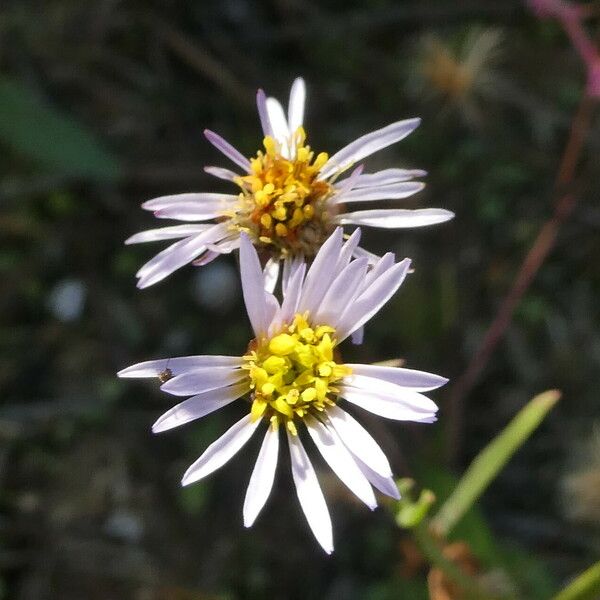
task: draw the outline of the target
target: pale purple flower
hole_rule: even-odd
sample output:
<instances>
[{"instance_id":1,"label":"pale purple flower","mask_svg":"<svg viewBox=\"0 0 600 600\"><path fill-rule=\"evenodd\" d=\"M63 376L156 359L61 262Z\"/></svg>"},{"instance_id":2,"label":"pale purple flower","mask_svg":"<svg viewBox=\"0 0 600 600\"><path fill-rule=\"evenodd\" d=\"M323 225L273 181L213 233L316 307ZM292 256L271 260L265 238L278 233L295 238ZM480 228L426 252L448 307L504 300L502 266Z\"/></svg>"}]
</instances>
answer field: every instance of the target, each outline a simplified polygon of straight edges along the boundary
<instances>
[{"instance_id":1,"label":"pale purple flower","mask_svg":"<svg viewBox=\"0 0 600 600\"><path fill-rule=\"evenodd\" d=\"M207 448L184 474L182 484L187 485L202 479L222 466L236 454L259 428L264 438L247 490L243 510L244 525L251 526L267 500L273 484L278 458L281 429L286 434L297 495L311 529L324 550L329 553L333 550L332 528L329 513L316 475L299 434L305 429L324 459L348 488L372 510L377 505L372 486L395 499L399 497L388 460L374 439L345 409L350 404L390 419L430 423L436 420L437 406L422 393L443 385L447 380L440 376L410 369L371 365L342 363L336 347L373 317L400 287L409 269L409 259L397 263L390 252L370 266L366 258L351 259L361 234L359 229L344 244L341 227L336 229L319 250L310 268L300 261L291 262L283 285L283 299L281 303L265 288L259 257L248 236L241 234L240 266L244 300L255 337L244 356L193 356L139 363L119 372L120 377L160 377L165 382L160 389L177 396L191 396L162 415L153 426L153 432L166 431L207 415L241 398L248 408L247 414Z\"/></svg>"},{"instance_id":2,"label":"pale purple flower","mask_svg":"<svg viewBox=\"0 0 600 600\"><path fill-rule=\"evenodd\" d=\"M206 138L234 164L234 170L217 167L205 167L206 172L220 179L228 180L238 186L238 192L233 194L209 193L187 193L160 197L143 203L143 208L153 211L156 217L189 222L184 224L141 232L127 239L128 244L171 239L177 241L155 256L138 271L138 287L144 288L156 283L186 264L203 265L240 247L240 233L245 232L259 251L265 265L266 286L271 292L278 280L280 263L288 270L295 259L311 259L337 225L356 225L395 229L426 226L447 221L454 216L449 210L431 208L420 209L380 208L354 211L346 208L354 203L404 199L420 191L425 185L413 179L425 176L425 171L391 168L373 173L363 173L362 159L405 138L419 125L421 119L415 118L396 122L360 137L330 157L325 153L316 154L307 144L303 124L306 91L304 81L299 77L292 85L287 114L277 100L266 96L262 89L257 92L257 107L264 135L263 148L250 160L215 132L205 130ZM354 255L368 257L372 264L379 257L355 247ZM217 223L205 224L214 219Z\"/></svg>"}]
</instances>

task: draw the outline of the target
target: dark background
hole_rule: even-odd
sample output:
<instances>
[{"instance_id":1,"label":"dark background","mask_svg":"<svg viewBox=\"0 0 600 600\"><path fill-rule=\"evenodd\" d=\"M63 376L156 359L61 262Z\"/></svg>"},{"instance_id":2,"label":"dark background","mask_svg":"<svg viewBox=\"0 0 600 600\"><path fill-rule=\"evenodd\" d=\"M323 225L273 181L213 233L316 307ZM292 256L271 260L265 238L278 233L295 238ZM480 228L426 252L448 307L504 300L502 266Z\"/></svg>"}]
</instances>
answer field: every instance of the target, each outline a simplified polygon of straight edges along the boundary
<instances>
[{"instance_id":1,"label":"dark background","mask_svg":"<svg viewBox=\"0 0 600 600\"><path fill-rule=\"evenodd\" d=\"M250 329L243 309L234 257L223 257L206 268L185 267L153 288L138 292L133 275L162 245L123 246L129 234L158 225L139 203L165 193L228 190L202 171L204 164L228 165L201 135L206 126L221 133L247 155L254 154L262 141L253 99L257 86L285 101L294 76L305 76L308 86L306 129L312 148L333 152L359 135L402 118L421 116L424 124L406 140L366 161L371 170L394 166L426 168L428 187L402 206L447 208L457 213L454 222L428 229L399 232L364 231L365 247L379 253L389 249L413 259L416 271L367 329L364 346L344 349L347 362L404 358L409 366L458 378L465 369L542 224L551 216L555 174L585 82L585 70L558 23L538 20L520 2L439 2L250 0L145 2L53 0L5 0L0 8L0 390L0 597L23 600L310 598L380 600L426 598L424 570L408 540L384 507L372 513L356 503L324 467L319 474L333 516L336 553L328 559L314 541L299 509L285 459L280 464L273 495L253 529L244 531L240 510L258 444L251 444L218 474L185 490L178 487L182 472L243 410L238 404L182 429L155 438L149 427L173 402L153 382L118 381L115 371L140 360L190 354L244 353ZM439 423L428 427L364 418L389 455L397 474L413 477L442 496L454 477L534 394L552 387L565 392L561 402L484 496L480 506L485 522L463 535L477 555L482 534L496 540L481 569L502 580L508 569L533 582L523 598L541 598L597 557L600 546L600 436L598 432L600 240L598 122L592 119L574 185L578 202L475 388L454 411L449 405L450 386L431 395L441 407Z\"/></svg>"}]
</instances>

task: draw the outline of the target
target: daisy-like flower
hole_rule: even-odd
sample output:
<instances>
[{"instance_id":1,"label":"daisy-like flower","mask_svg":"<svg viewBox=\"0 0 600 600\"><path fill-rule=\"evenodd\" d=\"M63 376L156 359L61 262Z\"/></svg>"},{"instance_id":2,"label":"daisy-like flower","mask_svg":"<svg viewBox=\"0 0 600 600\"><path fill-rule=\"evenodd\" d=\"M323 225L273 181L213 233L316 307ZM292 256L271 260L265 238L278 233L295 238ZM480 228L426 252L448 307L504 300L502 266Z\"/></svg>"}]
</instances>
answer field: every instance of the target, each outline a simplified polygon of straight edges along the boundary
<instances>
[{"instance_id":1,"label":"daisy-like flower","mask_svg":"<svg viewBox=\"0 0 600 600\"><path fill-rule=\"evenodd\" d=\"M240 266L244 300L255 337L243 356L194 356L168 359L170 379L160 389L177 396L191 396L162 415L153 426L153 432L162 432L195 420L221 408L242 397L247 404L247 414L207 448L183 475L182 484L187 485L202 479L222 466L234 456L259 428L265 428L264 438L247 490L243 508L244 525L252 525L270 494L277 465L281 430L286 434L297 495L312 532L327 553L333 551L332 530L329 513L315 473L301 439L302 430L306 430L325 460L349 489L372 510L377 506L372 486L395 499L399 497L388 461L376 442L344 408L347 403L391 419L432 423L436 418L437 405L421 393L442 386L447 380L440 376L410 369L343 363L337 346L377 313L403 282L411 262L407 259L396 263L393 254L387 253L371 267L364 256L351 261L360 233L359 229L343 244L342 228L337 228L319 251L308 271L305 262L294 263L280 303L266 290L258 255L247 235L241 234ZM165 360L141 362L122 371L120 377L155 377L164 375Z\"/></svg>"},{"instance_id":2,"label":"daisy-like flower","mask_svg":"<svg viewBox=\"0 0 600 600\"><path fill-rule=\"evenodd\" d=\"M186 264L205 265L220 254L229 253L240 246L240 235L243 231L258 249L265 263L266 286L271 292L277 282L281 260L287 271L295 258L311 259L337 225L357 225L387 228L411 228L441 223L452 218L454 213L441 209L422 209L414 210L391 208L346 212L345 206L357 202L403 199L421 190L425 185L412 179L427 175L424 171L393 168L367 174L356 164L366 157L405 138L419 125L421 119L415 118L396 122L360 137L330 157L326 152L316 153L307 145L303 122L306 91L304 81L299 77L292 85L287 116L279 102L259 89L257 96L258 111L264 134L263 147L253 157L247 158L219 135L209 130L205 131L206 138L236 166L235 171L219 167L205 167L205 171L218 178L230 181L239 188L236 194L208 193L187 193L160 197L143 203L143 208L154 212L156 217L190 222L186 224L144 231L129 238L127 244L172 239L179 240L155 256L138 271L138 287L144 288L156 283ZM357 247L356 255L368 256L372 263L378 258ZM340 177L353 168L349 177ZM217 224L202 224L215 219Z\"/></svg>"}]
</instances>

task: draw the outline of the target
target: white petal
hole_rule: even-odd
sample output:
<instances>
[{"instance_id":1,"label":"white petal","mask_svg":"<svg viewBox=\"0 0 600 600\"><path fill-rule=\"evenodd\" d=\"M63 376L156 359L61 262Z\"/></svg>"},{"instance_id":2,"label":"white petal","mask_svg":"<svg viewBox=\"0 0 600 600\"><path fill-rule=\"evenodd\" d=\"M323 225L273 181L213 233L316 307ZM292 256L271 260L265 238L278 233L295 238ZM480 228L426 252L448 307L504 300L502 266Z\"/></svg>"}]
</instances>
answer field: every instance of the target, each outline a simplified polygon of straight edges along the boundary
<instances>
[{"instance_id":1,"label":"white petal","mask_svg":"<svg viewBox=\"0 0 600 600\"><path fill-rule=\"evenodd\" d=\"M235 203L226 204L222 203L204 206L195 204L186 203L178 205L174 205L169 207L158 209L153 213L155 217L161 219L170 219L184 221L200 222L224 216L226 212L235 206Z\"/></svg>"},{"instance_id":2,"label":"white petal","mask_svg":"<svg viewBox=\"0 0 600 600\"><path fill-rule=\"evenodd\" d=\"M417 410L395 398L384 396L377 394L370 394L362 390L344 386L339 386L341 396L350 402L368 411L383 417L396 420L420 422L423 423L434 423L437 419L434 412L426 412Z\"/></svg>"},{"instance_id":3,"label":"white petal","mask_svg":"<svg viewBox=\"0 0 600 600\"><path fill-rule=\"evenodd\" d=\"M353 374L373 377L387 381L403 387L407 387L420 392L432 390L442 386L448 382L448 379L438 375L426 372L410 369L375 365L355 364L347 364L352 370Z\"/></svg>"},{"instance_id":4,"label":"white petal","mask_svg":"<svg viewBox=\"0 0 600 600\"><path fill-rule=\"evenodd\" d=\"M263 90L259 89L256 96L257 106L260 121L264 136L273 136L273 132L269 116L267 107L266 96Z\"/></svg>"},{"instance_id":5,"label":"white petal","mask_svg":"<svg viewBox=\"0 0 600 600\"><path fill-rule=\"evenodd\" d=\"M268 326L264 285L264 279L257 253L252 244L246 235L242 232L241 236L240 257L240 267L243 295L246 308L253 330L258 339L266 333Z\"/></svg>"},{"instance_id":6,"label":"white petal","mask_svg":"<svg viewBox=\"0 0 600 600\"><path fill-rule=\"evenodd\" d=\"M393 477L391 475L385 477L373 470L358 457L355 454L355 460L357 465L369 482L381 492L388 496L392 497L393 499L400 500L401 496Z\"/></svg>"},{"instance_id":7,"label":"white petal","mask_svg":"<svg viewBox=\"0 0 600 600\"><path fill-rule=\"evenodd\" d=\"M190 370L198 368L227 366L232 368L241 366L243 362L242 358L236 356L201 355L193 356L179 357L147 361L135 364L118 372L117 375L122 378L156 378L164 369L169 368L174 375Z\"/></svg>"},{"instance_id":8,"label":"white petal","mask_svg":"<svg viewBox=\"0 0 600 600\"><path fill-rule=\"evenodd\" d=\"M236 383L248 377L248 371L244 369L225 367L207 367L191 371L175 376L164 383L161 387L162 391L178 396L183 396L196 394L226 386Z\"/></svg>"},{"instance_id":9,"label":"white petal","mask_svg":"<svg viewBox=\"0 0 600 600\"><path fill-rule=\"evenodd\" d=\"M349 263L336 278L332 281L319 306L313 309L312 317L314 323L326 323L336 328L341 312L340 307L348 306L360 291L362 285L368 268L368 263L366 259L357 259Z\"/></svg>"},{"instance_id":10,"label":"white petal","mask_svg":"<svg viewBox=\"0 0 600 600\"><path fill-rule=\"evenodd\" d=\"M137 287L144 288L160 281L177 269L191 261L203 253L206 243L214 243L226 235L227 225L221 223L207 229L195 236L177 242L159 253L144 265L136 274L139 279Z\"/></svg>"},{"instance_id":11,"label":"white petal","mask_svg":"<svg viewBox=\"0 0 600 600\"><path fill-rule=\"evenodd\" d=\"M425 177L428 173L423 170L411 170L395 168L391 168L372 173L363 174L352 184L352 189L356 188L369 187L392 184L417 178ZM340 189L344 187L347 179L344 179L337 182L334 187Z\"/></svg>"},{"instance_id":12,"label":"white petal","mask_svg":"<svg viewBox=\"0 0 600 600\"><path fill-rule=\"evenodd\" d=\"M190 263L194 266L203 266L210 263L217 258L222 253L216 252L212 250L208 250L202 254L196 259Z\"/></svg>"},{"instance_id":13,"label":"white petal","mask_svg":"<svg viewBox=\"0 0 600 600\"><path fill-rule=\"evenodd\" d=\"M335 268L338 262L342 244L342 232L341 228L337 228L321 247L314 259L305 279L301 299L298 307L302 311L309 310L311 313L320 302L327 289L332 276L335 272Z\"/></svg>"},{"instance_id":14,"label":"white petal","mask_svg":"<svg viewBox=\"0 0 600 600\"><path fill-rule=\"evenodd\" d=\"M290 134L287 121L282 107L278 100L272 97L268 97L266 103L267 109L273 133L275 139L281 146L282 155L289 158L288 147L288 141L290 137Z\"/></svg>"},{"instance_id":15,"label":"white petal","mask_svg":"<svg viewBox=\"0 0 600 600\"><path fill-rule=\"evenodd\" d=\"M371 395L376 395L380 398L401 403L412 410L429 414L436 413L438 409L436 404L432 400L415 390L392 383L383 379L353 373L351 375L344 377L340 384L356 391L361 391Z\"/></svg>"},{"instance_id":16,"label":"white petal","mask_svg":"<svg viewBox=\"0 0 600 600\"><path fill-rule=\"evenodd\" d=\"M182 479L182 485L188 485L197 481L205 477L221 467L233 457L244 445L250 438L260 423L260 419L253 423L249 413L239 421L208 447L205 451L187 470Z\"/></svg>"},{"instance_id":17,"label":"white petal","mask_svg":"<svg viewBox=\"0 0 600 600\"><path fill-rule=\"evenodd\" d=\"M369 433L348 413L337 406L327 408L327 414L329 421L335 429L342 440L355 456L359 458L372 469L384 477L388 477L392 475L392 471L388 461L385 455L377 443Z\"/></svg>"},{"instance_id":18,"label":"white petal","mask_svg":"<svg viewBox=\"0 0 600 600\"><path fill-rule=\"evenodd\" d=\"M306 266L303 262L291 277L284 295L283 301L279 313L272 323L269 332L270 336L278 333L284 323L290 323L297 312Z\"/></svg>"},{"instance_id":19,"label":"white petal","mask_svg":"<svg viewBox=\"0 0 600 600\"><path fill-rule=\"evenodd\" d=\"M395 184L375 187L368 187L356 189L335 195L332 200L334 203L363 202L388 199L403 199L421 191L426 185L422 183L409 181Z\"/></svg>"},{"instance_id":20,"label":"white petal","mask_svg":"<svg viewBox=\"0 0 600 600\"><path fill-rule=\"evenodd\" d=\"M250 479L245 498L243 509L243 518L245 527L251 527L269 497L273 483L278 459L279 437L279 432L269 427L266 433L255 465Z\"/></svg>"},{"instance_id":21,"label":"white petal","mask_svg":"<svg viewBox=\"0 0 600 600\"><path fill-rule=\"evenodd\" d=\"M210 224L186 224L143 231L133 235L125 241L125 245L157 241L168 239L174 239L186 237L199 233L213 226Z\"/></svg>"},{"instance_id":22,"label":"white petal","mask_svg":"<svg viewBox=\"0 0 600 600\"><path fill-rule=\"evenodd\" d=\"M303 125L304 114L306 94L306 88L304 80L299 77L294 80L291 88L288 107L288 119L289 131L293 133L300 127Z\"/></svg>"},{"instance_id":23,"label":"white petal","mask_svg":"<svg viewBox=\"0 0 600 600\"><path fill-rule=\"evenodd\" d=\"M231 203L237 201L237 196L228 194L210 193L184 193L180 194L163 196L146 201L142 204L142 208L153 211L185 204L194 205L201 207L212 207L226 205Z\"/></svg>"},{"instance_id":24,"label":"white petal","mask_svg":"<svg viewBox=\"0 0 600 600\"><path fill-rule=\"evenodd\" d=\"M359 246L357 246L354 251L353 254L354 257L364 257L368 259L370 265L374 265L377 261L381 260L379 256L375 254L370 252Z\"/></svg>"},{"instance_id":25,"label":"white petal","mask_svg":"<svg viewBox=\"0 0 600 600\"><path fill-rule=\"evenodd\" d=\"M341 214L334 218L334 222L342 225L347 224L361 225L384 228L410 228L426 226L442 223L452 219L455 214L444 209L429 208L427 209L381 209L360 211Z\"/></svg>"},{"instance_id":26,"label":"white petal","mask_svg":"<svg viewBox=\"0 0 600 600\"><path fill-rule=\"evenodd\" d=\"M420 123L420 119L415 118L397 122L362 136L346 146L331 157L323 167L319 175L320 180L325 179L335 174L343 171L358 161L386 147L399 141L411 133Z\"/></svg>"},{"instance_id":27,"label":"white petal","mask_svg":"<svg viewBox=\"0 0 600 600\"><path fill-rule=\"evenodd\" d=\"M204 169L205 172L215 177L223 180L232 181L240 176L231 170L219 167L213 166L205 166Z\"/></svg>"},{"instance_id":28,"label":"white petal","mask_svg":"<svg viewBox=\"0 0 600 600\"><path fill-rule=\"evenodd\" d=\"M293 275L299 267L305 263L304 257L301 255L296 255L293 257L285 257L283 266L282 285L282 292L284 296L285 296L289 280Z\"/></svg>"},{"instance_id":29,"label":"white petal","mask_svg":"<svg viewBox=\"0 0 600 600\"><path fill-rule=\"evenodd\" d=\"M326 553L330 554L333 550L332 526L329 512L314 470L307 454L298 436L294 436L287 432L291 461L292 475L300 503L309 525L315 537Z\"/></svg>"},{"instance_id":30,"label":"white petal","mask_svg":"<svg viewBox=\"0 0 600 600\"><path fill-rule=\"evenodd\" d=\"M339 273L347 266L354 255L362 234L361 229L357 228L350 236L344 244L341 250L338 262L336 266L336 272Z\"/></svg>"},{"instance_id":31,"label":"white petal","mask_svg":"<svg viewBox=\"0 0 600 600\"><path fill-rule=\"evenodd\" d=\"M365 280L365 289L369 286L378 278L385 272L394 266L395 262L395 255L389 251L388 253L384 254L381 258L377 257L377 261L373 264L373 268L369 271Z\"/></svg>"},{"instance_id":32,"label":"white petal","mask_svg":"<svg viewBox=\"0 0 600 600\"><path fill-rule=\"evenodd\" d=\"M364 335L364 325L353 332L351 336L351 342L355 345L360 345L363 343Z\"/></svg>"},{"instance_id":33,"label":"white petal","mask_svg":"<svg viewBox=\"0 0 600 600\"><path fill-rule=\"evenodd\" d=\"M235 232L231 237L225 238L213 244L209 243L206 244L207 249L218 254L227 254L240 247L240 240L239 233Z\"/></svg>"},{"instance_id":34,"label":"white petal","mask_svg":"<svg viewBox=\"0 0 600 600\"><path fill-rule=\"evenodd\" d=\"M267 325L267 331L270 331L272 324L280 310L280 306L278 301L276 297L272 294L266 291L264 292L266 305L265 308L265 314Z\"/></svg>"},{"instance_id":35,"label":"white petal","mask_svg":"<svg viewBox=\"0 0 600 600\"><path fill-rule=\"evenodd\" d=\"M236 385L213 390L196 395L178 404L165 413L156 421L152 427L153 433L160 433L182 425L205 416L225 406L244 395L250 388L248 382L243 382Z\"/></svg>"},{"instance_id":36,"label":"white petal","mask_svg":"<svg viewBox=\"0 0 600 600\"><path fill-rule=\"evenodd\" d=\"M333 428L329 429L322 423L314 418L308 418L305 422L312 439L327 463L345 485L363 502L372 510L376 509L377 503L370 484L356 464L352 456Z\"/></svg>"},{"instance_id":37,"label":"white petal","mask_svg":"<svg viewBox=\"0 0 600 600\"><path fill-rule=\"evenodd\" d=\"M348 192L354 187L356 182L359 181L361 175L365 165L360 164L357 168L353 170L349 177L343 180L343 184L336 186L337 193L328 201L333 204L337 203L337 197L342 196Z\"/></svg>"},{"instance_id":38,"label":"white petal","mask_svg":"<svg viewBox=\"0 0 600 600\"><path fill-rule=\"evenodd\" d=\"M404 280L410 266L410 259L405 259L386 271L378 278L353 302L343 312L339 320L336 333L339 343L354 331L363 325L378 312L381 308L397 290Z\"/></svg>"},{"instance_id":39,"label":"white petal","mask_svg":"<svg viewBox=\"0 0 600 600\"><path fill-rule=\"evenodd\" d=\"M280 267L280 259L270 258L267 262L263 271L264 279L264 286L266 291L273 293L278 280Z\"/></svg>"},{"instance_id":40,"label":"white petal","mask_svg":"<svg viewBox=\"0 0 600 600\"><path fill-rule=\"evenodd\" d=\"M245 157L226 140L216 133L207 129L203 132L208 141L226 156L245 171L250 172L250 161Z\"/></svg>"}]
</instances>

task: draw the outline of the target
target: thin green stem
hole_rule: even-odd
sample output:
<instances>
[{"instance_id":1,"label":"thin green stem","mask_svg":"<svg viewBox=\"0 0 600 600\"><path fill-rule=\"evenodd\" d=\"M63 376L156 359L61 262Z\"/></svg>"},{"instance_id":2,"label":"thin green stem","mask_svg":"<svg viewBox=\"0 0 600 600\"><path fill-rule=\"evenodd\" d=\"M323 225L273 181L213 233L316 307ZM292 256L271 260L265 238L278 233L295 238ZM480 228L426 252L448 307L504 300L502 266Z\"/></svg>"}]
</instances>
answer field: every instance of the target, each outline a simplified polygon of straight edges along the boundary
<instances>
[{"instance_id":1,"label":"thin green stem","mask_svg":"<svg viewBox=\"0 0 600 600\"><path fill-rule=\"evenodd\" d=\"M552 600L594 600L600 597L600 562L597 562L577 577L566 587L555 596Z\"/></svg>"}]
</instances>

